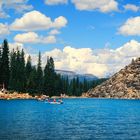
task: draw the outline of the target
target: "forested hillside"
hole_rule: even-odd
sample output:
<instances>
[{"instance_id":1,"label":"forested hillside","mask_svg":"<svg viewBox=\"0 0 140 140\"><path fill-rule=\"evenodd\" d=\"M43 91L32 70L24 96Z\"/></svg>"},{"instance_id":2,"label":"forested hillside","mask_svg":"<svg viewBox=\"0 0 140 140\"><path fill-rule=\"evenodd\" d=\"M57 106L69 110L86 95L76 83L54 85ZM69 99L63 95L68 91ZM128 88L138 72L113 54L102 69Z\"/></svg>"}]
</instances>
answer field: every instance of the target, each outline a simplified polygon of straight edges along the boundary
<instances>
[{"instance_id":1,"label":"forested hillside","mask_svg":"<svg viewBox=\"0 0 140 140\"><path fill-rule=\"evenodd\" d=\"M12 92L13 91L22 92L20 93L26 92L31 93L29 94L36 95L43 94L51 96L59 96L61 93L73 96L79 96L84 92L88 91L91 87L94 87L106 80L107 79L102 79L90 81L88 81L85 79L81 82L78 77L71 80L69 80L69 77L64 77L59 74L58 75L55 71L55 67L53 58L50 56L47 57L46 64L44 69L42 69L41 54L39 51L38 58L38 62L37 66L32 65L32 59L29 55L27 61L25 61L25 54L23 49L21 50L18 49L18 47L15 51L14 49L10 52L9 53L9 48L7 40L4 40L4 41L0 50L0 84L2 85L4 84L6 89L7 89Z\"/></svg>"}]
</instances>

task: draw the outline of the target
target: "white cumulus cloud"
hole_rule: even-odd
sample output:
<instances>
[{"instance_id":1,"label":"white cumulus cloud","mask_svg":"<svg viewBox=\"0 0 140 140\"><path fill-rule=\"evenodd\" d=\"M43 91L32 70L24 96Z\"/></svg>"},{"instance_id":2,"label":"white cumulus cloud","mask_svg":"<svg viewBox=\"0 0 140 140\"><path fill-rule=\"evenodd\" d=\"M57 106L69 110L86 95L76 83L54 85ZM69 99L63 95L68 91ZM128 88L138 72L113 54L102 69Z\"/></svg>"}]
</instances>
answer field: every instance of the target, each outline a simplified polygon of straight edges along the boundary
<instances>
[{"instance_id":1,"label":"white cumulus cloud","mask_svg":"<svg viewBox=\"0 0 140 140\"><path fill-rule=\"evenodd\" d=\"M4 11L6 10L13 9L17 12L21 12L20 13L31 10L32 8L33 10L33 6L31 5L29 5L27 4L28 0L1 0L0 3L0 18L5 18L10 16Z\"/></svg>"},{"instance_id":2,"label":"white cumulus cloud","mask_svg":"<svg viewBox=\"0 0 140 140\"><path fill-rule=\"evenodd\" d=\"M93 50L90 48L79 48L79 49L69 46L64 47L63 50L58 49L54 49L50 51L46 51L46 52L42 54L43 65L45 65L47 57L47 56L51 56L54 58L55 62L56 69L70 70L79 73L88 73L93 74L99 77L104 77L110 74L112 74L118 71L131 62L132 58L134 58L139 57L140 47L140 42L139 42L135 40L132 40L128 42L121 46L116 49L107 49Z\"/></svg>"},{"instance_id":3,"label":"white cumulus cloud","mask_svg":"<svg viewBox=\"0 0 140 140\"><path fill-rule=\"evenodd\" d=\"M6 35L10 34L9 28L8 25L1 23L0 24L0 37L2 37Z\"/></svg>"},{"instance_id":4,"label":"white cumulus cloud","mask_svg":"<svg viewBox=\"0 0 140 140\"><path fill-rule=\"evenodd\" d=\"M138 35L139 37L140 33L140 16L136 16L138 17L134 17L130 18L119 28L118 33L123 35L127 35L125 36L130 35Z\"/></svg>"},{"instance_id":5,"label":"white cumulus cloud","mask_svg":"<svg viewBox=\"0 0 140 140\"><path fill-rule=\"evenodd\" d=\"M46 44L51 44L56 43L56 37L52 35L45 37L41 37L41 42L45 43Z\"/></svg>"},{"instance_id":6,"label":"white cumulus cloud","mask_svg":"<svg viewBox=\"0 0 140 140\"><path fill-rule=\"evenodd\" d=\"M56 18L52 24L54 25L51 25L55 28L60 28L65 27L67 23L67 19L65 17L61 16L57 17L59 18Z\"/></svg>"},{"instance_id":7,"label":"white cumulus cloud","mask_svg":"<svg viewBox=\"0 0 140 140\"><path fill-rule=\"evenodd\" d=\"M106 71L107 68L106 65L102 64L98 64L94 59L94 57L93 50L89 48L84 48L78 49L68 46L66 46L63 50L55 49L49 52L45 52L43 55L43 60L47 60L45 58L48 56L52 56L54 58L55 62L56 69L60 69L76 71L78 73L94 73L96 75L101 76L101 75L103 76Z\"/></svg>"},{"instance_id":8,"label":"white cumulus cloud","mask_svg":"<svg viewBox=\"0 0 140 140\"><path fill-rule=\"evenodd\" d=\"M140 10L140 7L133 4L126 4L125 6L124 4L124 9L127 11L128 10L136 12Z\"/></svg>"},{"instance_id":9,"label":"white cumulus cloud","mask_svg":"<svg viewBox=\"0 0 140 140\"><path fill-rule=\"evenodd\" d=\"M60 34L60 31L59 31L55 29L52 30L48 33L51 35L55 35Z\"/></svg>"},{"instance_id":10,"label":"white cumulus cloud","mask_svg":"<svg viewBox=\"0 0 140 140\"><path fill-rule=\"evenodd\" d=\"M96 10L100 11L104 13L114 11L118 11L118 2L115 0L72 0L72 3L74 3L77 9L80 10L84 10L91 11Z\"/></svg>"},{"instance_id":11,"label":"white cumulus cloud","mask_svg":"<svg viewBox=\"0 0 140 140\"><path fill-rule=\"evenodd\" d=\"M45 4L50 5L56 5L61 4L65 4L69 1L67 0L45 0Z\"/></svg>"},{"instance_id":12,"label":"white cumulus cloud","mask_svg":"<svg viewBox=\"0 0 140 140\"><path fill-rule=\"evenodd\" d=\"M54 20L54 22L52 21L50 17L48 17L40 12L35 10L30 12L29 12L25 14L20 18L16 19L11 25L11 27L10 25L11 30L20 31L29 31L44 30L52 28L60 28L65 27L67 23L67 19L66 18L62 16L58 17Z\"/></svg>"},{"instance_id":13,"label":"white cumulus cloud","mask_svg":"<svg viewBox=\"0 0 140 140\"><path fill-rule=\"evenodd\" d=\"M56 43L56 39L55 36L52 35L48 36L39 36L37 33L33 32L27 32L29 33L17 34L14 38L15 42L26 43L42 43L49 44Z\"/></svg>"}]
</instances>

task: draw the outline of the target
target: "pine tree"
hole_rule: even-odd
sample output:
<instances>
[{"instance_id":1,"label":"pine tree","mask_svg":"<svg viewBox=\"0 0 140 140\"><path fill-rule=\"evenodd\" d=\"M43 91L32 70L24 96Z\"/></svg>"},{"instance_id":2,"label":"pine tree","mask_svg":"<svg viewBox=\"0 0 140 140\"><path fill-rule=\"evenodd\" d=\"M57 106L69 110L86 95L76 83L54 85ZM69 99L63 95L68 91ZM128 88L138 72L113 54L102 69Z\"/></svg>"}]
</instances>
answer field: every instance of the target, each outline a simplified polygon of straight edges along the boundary
<instances>
[{"instance_id":1,"label":"pine tree","mask_svg":"<svg viewBox=\"0 0 140 140\"><path fill-rule=\"evenodd\" d=\"M43 73L41 65L41 53L39 52L38 60L37 71L37 89L40 95L41 91L42 93L43 83Z\"/></svg>"},{"instance_id":2,"label":"pine tree","mask_svg":"<svg viewBox=\"0 0 140 140\"><path fill-rule=\"evenodd\" d=\"M50 74L51 76L50 71L50 62L49 57L47 57L47 61L44 71L43 85L43 87L45 94L50 94L48 92L51 90L50 85L51 87L50 82Z\"/></svg>"},{"instance_id":3,"label":"pine tree","mask_svg":"<svg viewBox=\"0 0 140 140\"><path fill-rule=\"evenodd\" d=\"M68 87L69 89L69 81L68 76L66 77L61 76L62 84L62 93L64 94L68 94L69 92Z\"/></svg>"},{"instance_id":4,"label":"pine tree","mask_svg":"<svg viewBox=\"0 0 140 140\"><path fill-rule=\"evenodd\" d=\"M69 79L67 75L65 82L65 94L69 93L68 92L69 84Z\"/></svg>"},{"instance_id":5,"label":"pine tree","mask_svg":"<svg viewBox=\"0 0 140 140\"><path fill-rule=\"evenodd\" d=\"M1 64L1 68L2 82L5 86L5 88L8 88L10 74L9 67L9 50L8 41L5 39L2 45L2 50L3 48L2 53Z\"/></svg>"},{"instance_id":6,"label":"pine tree","mask_svg":"<svg viewBox=\"0 0 140 140\"><path fill-rule=\"evenodd\" d=\"M27 62L25 67L26 77L26 91L29 92L30 88L30 83L31 77L32 69L31 56L29 55L28 59L27 57Z\"/></svg>"},{"instance_id":7,"label":"pine tree","mask_svg":"<svg viewBox=\"0 0 140 140\"><path fill-rule=\"evenodd\" d=\"M60 96L61 93L63 93L63 82L61 76L61 75L55 73L54 76L55 76L54 79L55 77L54 84L54 95L56 96Z\"/></svg>"},{"instance_id":8,"label":"pine tree","mask_svg":"<svg viewBox=\"0 0 140 140\"><path fill-rule=\"evenodd\" d=\"M68 95L71 96L74 94L73 87L73 80L74 82L73 78L70 82L68 90Z\"/></svg>"},{"instance_id":9,"label":"pine tree","mask_svg":"<svg viewBox=\"0 0 140 140\"><path fill-rule=\"evenodd\" d=\"M20 78L21 72L21 62L20 64L21 60L20 57L21 59L21 54L18 48L17 47L16 54L16 59L15 63L16 67L15 72L15 90L20 92L21 86Z\"/></svg>"},{"instance_id":10,"label":"pine tree","mask_svg":"<svg viewBox=\"0 0 140 140\"><path fill-rule=\"evenodd\" d=\"M31 56L29 55L27 59L26 68L26 77L28 78L29 77L32 70L32 69Z\"/></svg>"},{"instance_id":11,"label":"pine tree","mask_svg":"<svg viewBox=\"0 0 140 140\"><path fill-rule=\"evenodd\" d=\"M88 84L86 79L84 79L84 83L83 83L84 85L83 89L85 93L88 89Z\"/></svg>"},{"instance_id":12,"label":"pine tree","mask_svg":"<svg viewBox=\"0 0 140 140\"><path fill-rule=\"evenodd\" d=\"M28 79L28 92L32 94L34 94L38 93L37 88L37 80L38 82L37 75L37 71L35 67L32 67L32 70Z\"/></svg>"},{"instance_id":13,"label":"pine tree","mask_svg":"<svg viewBox=\"0 0 140 140\"><path fill-rule=\"evenodd\" d=\"M50 97L54 95L55 95L55 78L56 74L54 68L54 62L52 57L48 58L50 57L47 58L47 63L44 70L44 88L43 88L45 93L49 95Z\"/></svg>"},{"instance_id":14,"label":"pine tree","mask_svg":"<svg viewBox=\"0 0 140 140\"><path fill-rule=\"evenodd\" d=\"M72 94L75 95L76 95L76 79L74 77L73 82L73 87Z\"/></svg>"},{"instance_id":15,"label":"pine tree","mask_svg":"<svg viewBox=\"0 0 140 140\"><path fill-rule=\"evenodd\" d=\"M14 50L13 48L13 50L10 54L10 76L9 87L11 90L15 90L16 80L16 78L15 78L17 66L16 65L16 52Z\"/></svg>"},{"instance_id":16,"label":"pine tree","mask_svg":"<svg viewBox=\"0 0 140 140\"><path fill-rule=\"evenodd\" d=\"M20 79L19 79L21 84L20 91L24 92L25 90L26 77L24 76L26 76L25 73L25 63L24 50L22 49L20 57Z\"/></svg>"},{"instance_id":17,"label":"pine tree","mask_svg":"<svg viewBox=\"0 0 140 140\"><path fill-rule=\"evenodd\" d=\"M76 89L75 94L76 96L80 96L81 95L80 90L80 82L78 76L76 79Z\"/></svg>"}]
</instances>

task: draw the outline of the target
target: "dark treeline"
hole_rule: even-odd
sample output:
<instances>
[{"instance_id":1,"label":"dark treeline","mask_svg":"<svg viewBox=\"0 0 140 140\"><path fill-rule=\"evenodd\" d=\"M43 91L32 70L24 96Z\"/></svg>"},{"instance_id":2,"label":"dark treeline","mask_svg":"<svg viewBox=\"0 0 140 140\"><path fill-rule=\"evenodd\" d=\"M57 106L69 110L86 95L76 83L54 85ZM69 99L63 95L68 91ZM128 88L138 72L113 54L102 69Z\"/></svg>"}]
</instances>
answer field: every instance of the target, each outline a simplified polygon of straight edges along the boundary
<instances>
[{"instance_id":1,"label":"dark treeline","mask_svg":"<svg viewBox=\"0 0 140 140\"><path fill-rule=\"evenodd\" d=\"M96 86L102 82L106 80L104 79L96 80L92 81L88 81L85 79L81 82L78 77L71 80L70 81L68 77L63 77L55 72L55 70L54 61L52 57L48 57L46 61L46 64L44 69L42 69L41 58L41 53L39 52L38 58L38 62L37 66L32 66L31 56L28 56L27 61L26 63L25 61L24 50L18 50L20 49L12 50L12 52L9 52L8 43L5 39L0 50L0 85L5 85L5 88L11 91L23 92L27 92L33 95L37 95L44 94L51 96L58 96L62 93L63 94L78 96L79 96L84 92Z\"/></svg>"}]
</instances>

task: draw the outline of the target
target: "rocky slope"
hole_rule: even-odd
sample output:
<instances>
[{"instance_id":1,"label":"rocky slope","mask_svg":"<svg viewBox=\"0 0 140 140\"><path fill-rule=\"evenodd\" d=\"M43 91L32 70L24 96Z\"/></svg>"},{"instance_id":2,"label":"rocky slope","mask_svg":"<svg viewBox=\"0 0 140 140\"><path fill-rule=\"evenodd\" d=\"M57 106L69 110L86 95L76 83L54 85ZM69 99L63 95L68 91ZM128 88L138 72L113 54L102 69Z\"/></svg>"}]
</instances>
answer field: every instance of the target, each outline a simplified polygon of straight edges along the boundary
<instances>
[{"instance_id":1,"label":"rocky slope","mask_svg":"<svg viewBox=\"0 0 140 140\"><path fill-rule=\"evenodd\" d=\"M121 69L118 73L114 74L111 78L100 85L93 89L90 89L87 93L88 96L93 97L97 97L114 98L125 98L129 99L134 98L140 98L140 58L138 58L134 61L133 59L131 63L131 64L127 66L123 69Z\"/></svg>"}]
</instances>

